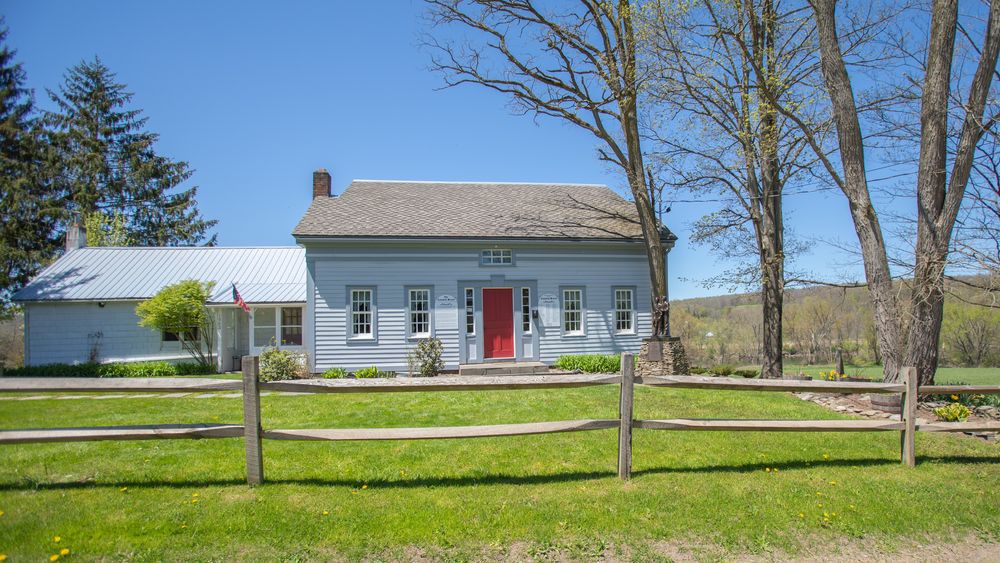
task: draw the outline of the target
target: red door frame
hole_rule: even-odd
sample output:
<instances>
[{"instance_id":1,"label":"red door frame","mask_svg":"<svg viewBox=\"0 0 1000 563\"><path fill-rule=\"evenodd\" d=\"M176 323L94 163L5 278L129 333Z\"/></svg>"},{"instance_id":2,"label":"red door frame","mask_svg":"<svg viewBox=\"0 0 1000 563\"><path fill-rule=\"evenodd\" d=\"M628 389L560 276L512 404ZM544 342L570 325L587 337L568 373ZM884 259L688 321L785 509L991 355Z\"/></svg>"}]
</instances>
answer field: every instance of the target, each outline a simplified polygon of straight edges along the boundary
<instances>
[{"instance_id":1,"label":"red door frame","mask_svg":"<svg viewBox=\"0 0 1000 563\"><path fill-rule=\"evenodd\" d=\"M516 356L514 348L514 323L513 300L513 288L482 288L483 316L483 359L514 359Z\"/></svg>"}]
</instances>

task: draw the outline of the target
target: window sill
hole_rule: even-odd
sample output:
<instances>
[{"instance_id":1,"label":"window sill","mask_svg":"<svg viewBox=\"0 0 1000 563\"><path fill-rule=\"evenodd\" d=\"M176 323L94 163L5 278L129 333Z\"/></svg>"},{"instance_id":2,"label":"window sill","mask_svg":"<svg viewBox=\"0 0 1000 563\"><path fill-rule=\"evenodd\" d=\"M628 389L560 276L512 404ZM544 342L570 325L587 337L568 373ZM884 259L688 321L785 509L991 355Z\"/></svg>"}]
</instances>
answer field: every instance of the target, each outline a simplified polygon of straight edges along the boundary
<instances>
[{"instance_id":1,"label":"window sill","mask_svg":"<svg viewBox=\"0 0 1000 563\"><path fill-rule=\"evenodd\" d=\"M622 331L620 332L616 332L615 331L614 336L633 336L637 335L635 331Z\"/></svg>"},{"instance_id":2,"label":"window sill","mask_svg":"<svg viewBox=\"0 0 1000 563\"><path fill-rule=\"evenodd\" d=\"M426 333L421 334L412 334L407 337L407 340L412 341L427 340L433 338L432 334Z\"/></svg>"},{"instance_id":3,"label":"window sill","mask_svg":"<svg viewBox=\"0 0 1000 563\"><path fill-rule=\"evenodd\" d=\"M586 334L582 332L571 332L567 333L563 333L562 336L565 338L582 338L586 337Z\"/></svg>"}]
</instances>

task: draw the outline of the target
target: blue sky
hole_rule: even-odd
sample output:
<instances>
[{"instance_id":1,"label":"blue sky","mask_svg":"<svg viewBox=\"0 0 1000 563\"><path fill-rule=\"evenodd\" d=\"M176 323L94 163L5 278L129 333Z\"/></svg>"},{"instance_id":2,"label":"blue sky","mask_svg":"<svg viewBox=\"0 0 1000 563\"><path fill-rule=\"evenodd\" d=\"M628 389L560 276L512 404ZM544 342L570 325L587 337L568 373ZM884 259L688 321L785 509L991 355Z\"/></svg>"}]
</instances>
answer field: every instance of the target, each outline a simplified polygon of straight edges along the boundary
<instances>
[{"instance_id":1,"label":"blue sky","mask_svg":"<svg viewBox=\"0 0 1000 563\"><path fill-rule=\"evenodd\" d=\"M292 245L291 230L309 203L312 171L323 166L332 173L335 192L343 189L353 178L604 183L622 191L622 178L595 157L596 142L589 134L554 120L511 115L502 96L472 87L439 91L441 78L428 70L428 56L417 47L419 35L424 29L421 2L100 2L5 0L0 9L40 107L51 107L43 90L58 86L67 67L98 55L134 93L134 106L145 110L150 130L160 134L159 152L191 164L203 214L219 220L217 231L222 245ZM670 258L670 287L672 299L724 293L726 288L704 289L697 281L724 268L704 249L689 244L690 224L715 204L676 203L666 222L681 238ZM786 224L806 239L836 239L851 245L856 241L845 200L839 192L829 191L785 198ZM849 257L818 241L801 261L802 268L828 278L861 276L861 268Z\"/></svg>"}]
</instances>

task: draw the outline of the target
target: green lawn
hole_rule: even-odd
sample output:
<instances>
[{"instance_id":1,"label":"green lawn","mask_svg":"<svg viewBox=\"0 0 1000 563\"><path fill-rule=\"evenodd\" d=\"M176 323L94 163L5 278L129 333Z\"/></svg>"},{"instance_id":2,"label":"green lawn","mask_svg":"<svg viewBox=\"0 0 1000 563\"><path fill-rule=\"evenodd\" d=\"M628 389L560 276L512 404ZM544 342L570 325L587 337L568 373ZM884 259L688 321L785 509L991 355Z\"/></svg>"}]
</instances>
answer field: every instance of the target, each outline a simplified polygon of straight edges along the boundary
<instances>
[{"instance_id":1,"label":"green lawn","mask_svg":"<svg viewBox=\"0 0 1000 563\"><path fill-rule=\"evenodd\" d=\"M794 551L805 542L864 538L889 549L910 538L978 537L1000 542L1000 447L971 438L933 434L917 435L918 468L899 466L899 434L737 433L635 431L634 480L624 485L615 476L617 434L614 430L542 436L445 441L327 443L265 441L266 485L251 490L244 483L243 440L0 445L0 551L9 561L38 560L66 547L73 557L144 560L391 558L412 557L415 552L448 559L484 558L518 544L527 556L546 558L556 549L573 559L593 559L609 546L620 546L630 558L653 559L658 541L694 541L714 554ZM269 428L464 425L616 416L617 387L570 390L263 397L263 424ZM242 417L238 398L0 401L0 428L183 422L238 422ZM637 417L836 418L830 411L787 395L641 388L636 388Z\"/></svg>"},{"instance_id":2,"label":"green lawn","mask_svg":"<svg viewBox=\"0 0 1000 563\"><path fill-rule=\"evenodd\" d=\"M965 368L943 367L937 370L935 380L937 384L948 384L963 383L973 385L1000 385L1000 368ZM847 375L881 379L882 367L875 365L858 366L844 365ZM805 366L801 365L785 364L785 373L796 373L800 371L807 375L816 375L822 372L829 372L835 368L834 364L809 365Z\"/></svg>"}]
</instances>

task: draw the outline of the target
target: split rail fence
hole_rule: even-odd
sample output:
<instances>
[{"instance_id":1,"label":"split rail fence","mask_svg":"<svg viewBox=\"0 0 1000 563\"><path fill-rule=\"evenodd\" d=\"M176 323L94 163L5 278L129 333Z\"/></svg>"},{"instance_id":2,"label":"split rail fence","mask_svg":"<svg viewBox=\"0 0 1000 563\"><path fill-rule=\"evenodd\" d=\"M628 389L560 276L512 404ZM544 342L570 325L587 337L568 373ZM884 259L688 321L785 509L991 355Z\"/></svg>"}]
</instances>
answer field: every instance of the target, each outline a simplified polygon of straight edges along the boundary
<instances>
[{"instance_id":1,"label":"split rail fence","mask_svg":"<svg viewBox=\"0 0 1000 563\"><path fill-rule=\"evenodd\" d=\"M624 480L631 478L633 429L684 431L851 432L900 432L901 463L915 466L915 432L1000 432L1000 422L939 422L917 425L917 394L1000 394L1000 386L971 386L939 385L918 387L915 368L902 369L902 383L741 379L688 376L635 377L632 353L624 353L619 375L580 375L410 378L362 380L345 379L260 382L258 357L243 357L243 381L200 378L151 378L105 379L83 378L0 378L0 392L62 393L75 392L149 393L154 392L180 393L238 391L243 395L244 424L169 424L130 426L0 430L0 444L121 440L245 438L247 481L253 486L264 482L262 440L336 441L442 439L512 436L611 429L618 428L618 475ZM559 389L601 385L620 385L618 418L609 419L587 419L495 425L408 428L265 429L260 415L260 391L307 393L358 393ZM634 419L634 385L671 388L741 391L839 393L843 394L901 394L901 420Z\"/></svg>"}]
</instances>

